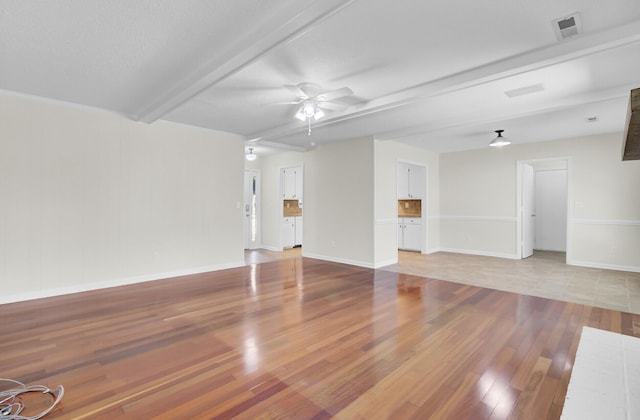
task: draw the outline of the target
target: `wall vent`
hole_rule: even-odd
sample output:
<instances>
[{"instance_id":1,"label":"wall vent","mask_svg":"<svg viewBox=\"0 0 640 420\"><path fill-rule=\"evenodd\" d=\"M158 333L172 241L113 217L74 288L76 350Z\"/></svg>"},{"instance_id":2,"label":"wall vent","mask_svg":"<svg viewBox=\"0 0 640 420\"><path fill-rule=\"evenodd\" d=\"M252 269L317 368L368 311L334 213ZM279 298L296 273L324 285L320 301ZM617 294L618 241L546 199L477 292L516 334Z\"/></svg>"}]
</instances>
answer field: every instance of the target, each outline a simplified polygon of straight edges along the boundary
<instances>
[{"instance_id":1,"label":"wall vent","mask_svg":"<svg viewBox=\"0 0 640 420\"><path fill-rule=\"evenodd\" d=\"M582 33L582 25L579 13L574 13L574 14L551 21L558 40L562 40Z\"/></svg>"}]
</instances>

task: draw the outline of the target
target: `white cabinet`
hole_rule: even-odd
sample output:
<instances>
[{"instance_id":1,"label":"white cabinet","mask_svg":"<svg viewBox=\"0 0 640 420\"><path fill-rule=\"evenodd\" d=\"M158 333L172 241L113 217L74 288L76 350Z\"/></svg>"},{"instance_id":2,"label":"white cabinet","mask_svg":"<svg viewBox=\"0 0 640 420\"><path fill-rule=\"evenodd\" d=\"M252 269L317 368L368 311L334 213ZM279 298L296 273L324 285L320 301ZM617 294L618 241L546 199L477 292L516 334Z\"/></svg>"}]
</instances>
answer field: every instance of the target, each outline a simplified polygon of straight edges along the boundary
<instances>
[{"instance_id":1,"label":"white cabinet","mask_svg":"<svg viewBox=\"0 0 640 420\"><path fill-rule=\"evenodd\" d=\"M300 245L301 246L303 242L303 217L295 217L295 244L296 246Z\"/></svg>"},{"instance_id":2,"label":"white cabinet","mask_svg":"<svg viewBox=\"0 0 640 420\"><path fill-rule=\"evenodd\" d=\"M398 162L397 167L397 199L416 198L423 198L425 194L426 184L426 175L424 166L415 165L403 162Z\"/></svg>"},{"instance_id":3,"label":"white cabinet","mask_svg":"<svg viewBox=\"0 0 640 420\"><path fill-rule=\"evenodd\" d=\"M295 166L281 169L280 174L280 180L282 199L303 199L303 166Z\"/></svg>"},{"instance_id":4,"label":"white cabinet","mask_svg":"<svg viewBox=\"0 0 640 420\"><path fill-rule=\"evenodd\" d=\"M281 229L282 247L285 248L293 248L295 245L295 217L283 217L281 225Z\"/></svg>"},{"instance_id":5,"label":"white cabinet","mask_svg":"<svg viewBox=\"0 0 640 420\"><path fill-rule=\"evenodd\" d=\"M405 250L421 251L422 233L422 218L404 218L400 217L398 221L398 248Z\"/></svg>"},{"instance_id":6,"label":"white cabinet","mask_svg":"<svg viewBox=\"0 0 640 420\"><path fill-rule=\"evenodd\" d=\"M282 220L281 226L282 248L292 248L295 246L302 245L303 239L303 217L283 217Z\"/></svg>"}]
</instances>

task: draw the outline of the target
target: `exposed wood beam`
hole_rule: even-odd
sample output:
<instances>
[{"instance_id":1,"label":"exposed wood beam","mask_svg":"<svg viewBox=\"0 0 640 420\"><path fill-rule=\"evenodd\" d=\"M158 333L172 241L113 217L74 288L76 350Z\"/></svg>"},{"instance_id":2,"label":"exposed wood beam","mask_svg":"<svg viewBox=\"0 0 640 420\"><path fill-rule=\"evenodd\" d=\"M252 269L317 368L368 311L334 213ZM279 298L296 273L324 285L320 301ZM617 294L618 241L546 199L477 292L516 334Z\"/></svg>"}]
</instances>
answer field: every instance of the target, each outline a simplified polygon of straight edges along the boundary
<instances>
[{"instance_id":1,"label":"exposed wood beam","mask_svg":"<svg viewBox=\"0 0 640 420\"><path fill-rule=\"evenodd\" d=\"M169 87L150 100L136 112L133 118L139 121L150 123L160 118L203 91L230 76L260 58L273 49L303 34L356 1L357 0L318 0L302 11L292 10L277 14L247 36L209 60L203 65L175 84Z\"/></svg>"},{"instance_id":2,"label":"exposed wood beam","mask_svg":"<svg viewBox=\"0 0 640 420\"><path fill-rule=\"evenodd\" d=\"M439 79L431 81L388 95L371 100L361 106L352 107L329 118L313 123L318 128L404 106L426 98L453 92L548 67L613 49L640 43L640 20L607 30L568 39L558 43L461 72ZM267 131L248 136L247 139L254 141L265 140L275 140L280 137L302 132L306 129L293 122Z\"/></svg>"}]
</instances>

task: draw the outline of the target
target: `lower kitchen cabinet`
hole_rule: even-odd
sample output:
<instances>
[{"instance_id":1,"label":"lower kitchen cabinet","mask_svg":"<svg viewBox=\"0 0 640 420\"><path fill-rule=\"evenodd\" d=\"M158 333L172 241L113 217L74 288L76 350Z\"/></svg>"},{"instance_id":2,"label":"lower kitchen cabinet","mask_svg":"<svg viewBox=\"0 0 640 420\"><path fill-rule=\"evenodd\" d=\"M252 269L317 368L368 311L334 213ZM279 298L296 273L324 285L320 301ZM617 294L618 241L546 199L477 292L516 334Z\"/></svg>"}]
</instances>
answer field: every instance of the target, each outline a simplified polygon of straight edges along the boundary
<instances>
[{"instance_id":1,"label":"lower kitchen cabinet","mask_svg":"<svg viewBox=\"0 0 640 420\"><path fill-rule=\"evenodd\" d=\"M303 218L304 217L300 216L299 217L295 217L295 245L298 246L302 246L303 236Z\"/></svg>"},{"instance_id":2,"label":"lower kitchen cabinet","mask_svg":"<svg viewBox=\"0 0 640 420\"><path fill-rule=\"evenodd\" d=\"M303 237L303 217L285 217L282 219L281 230L282 244L283 248L292 248L295 246L302 245Z\"/></svg>"},{"instance_id":3,"label":"lower kitchen cabinet","mask_svg":"<svg viewBox=\"0 0 640 420\"><path fill-rule=\"evenodd\" d=\"M421 251L422 235L422 218L406 218L400 217L398 220L398 248L404 250Z\"/></svg>"},{"instance_id":4,"label":"lower kitchen cabinet","mask_svg":"<svg viewBox=\"0 0 640 420\"><path fill-rule=\"evenodd\" d=\"M284 217L282 220L281 228L282 248L293 248L295 245L295 217Z\"/></svg>"}]
</instances>

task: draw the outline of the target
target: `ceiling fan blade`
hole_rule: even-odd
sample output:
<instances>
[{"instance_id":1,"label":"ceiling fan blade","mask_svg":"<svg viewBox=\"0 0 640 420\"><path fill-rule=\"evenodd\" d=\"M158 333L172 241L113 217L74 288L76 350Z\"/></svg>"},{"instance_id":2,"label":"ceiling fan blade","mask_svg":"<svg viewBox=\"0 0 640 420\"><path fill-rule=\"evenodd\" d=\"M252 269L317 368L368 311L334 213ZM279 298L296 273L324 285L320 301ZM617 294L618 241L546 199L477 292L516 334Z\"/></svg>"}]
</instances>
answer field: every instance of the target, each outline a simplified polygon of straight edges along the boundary
<instances>
[{"instance_id":1,"label":"ceiling fan blade","mask_svg":"<svg viewBox=\"0 0 640 420\"><path fill-rule=\"evenodd\" d=\"M339 98L347 96L353 95L353 91L347 87L343 87L343 88L319 94L316 98L320 101L328 101Z\"/></svg>"},{"instance_id":2,"label":"ceiling fan blade","mask_svg":"<svg viewBox=\"0 0 640 420\"><path fill-rule=\"evenodd\" d=\"M309 97L304 91L297 86L293 85L285 85L283 86L297 96L302 98L304 99L308 99Z\"/></svg>"},{"instance_id":3,"label":"ceiling fan blade","mask_svg":"<svg viewBox=\"0 0 640 420\"><path fill-rule=\"evenodd\" d=\"M295 101L282 102L274 103L274 105L291 105L300 104L302 102L302 98L301 100Z\"/></svg>"},{"instance_id":4,"label":"ceiling fan blade","mask_svg":"<svg viewBox=\"0 0 640 420\"><path fill-rule=\"evenodd\" d=\"M317 102L318 107L324 109L334 111L340 111L346 109L349 105L332 102Z\"/></svg>"}]
</instances>

